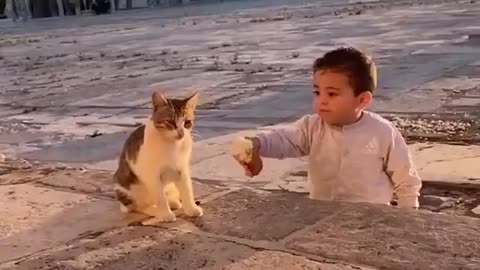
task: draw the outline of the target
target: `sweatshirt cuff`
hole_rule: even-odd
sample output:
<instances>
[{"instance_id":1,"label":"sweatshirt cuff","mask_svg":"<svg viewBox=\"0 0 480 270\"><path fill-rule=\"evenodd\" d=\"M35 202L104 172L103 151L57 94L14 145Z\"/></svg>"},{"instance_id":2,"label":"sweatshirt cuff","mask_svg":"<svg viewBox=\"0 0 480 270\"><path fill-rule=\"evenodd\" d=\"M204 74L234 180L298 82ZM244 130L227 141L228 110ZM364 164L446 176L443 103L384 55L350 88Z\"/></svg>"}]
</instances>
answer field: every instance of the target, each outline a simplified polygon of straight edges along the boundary
<instances>
[{"instance_id":1,"label":"sweatshirt cuff","mask_svg":"<svg viewBox=\"0 0 480 270\"><path fill-rule=\"evenodd\" d=\"M263 157L268 156L267 141L265 140L267 140L263 134L258 134L252 138L256 138L258 143L258 149L257 149L259 156Z\"/></svg>"}]
</instances>

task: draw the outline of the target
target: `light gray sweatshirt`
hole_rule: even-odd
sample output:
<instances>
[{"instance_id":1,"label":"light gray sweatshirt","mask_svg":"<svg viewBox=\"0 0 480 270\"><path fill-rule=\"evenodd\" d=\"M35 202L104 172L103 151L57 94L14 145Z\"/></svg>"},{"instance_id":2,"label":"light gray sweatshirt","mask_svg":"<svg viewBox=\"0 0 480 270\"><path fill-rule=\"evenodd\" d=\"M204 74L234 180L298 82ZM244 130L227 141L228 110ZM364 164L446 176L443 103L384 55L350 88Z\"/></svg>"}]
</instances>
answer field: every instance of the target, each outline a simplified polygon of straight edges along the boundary
<instances>
[{"instance_id":1,"label":"light gray sweatshirt","mask_svg":"<svg viewBox=\"0 0 480 270\"><path fill-rule=\"evenodd\" d=\"M305 116L290 126L263 133L257 135L260 142L260 155L263 157L281 159L295 157L308 156L308 185L311 199L326 200L340 200L354 202L365 202L385 204L390 204L394 191L398 198L399 207L419 207L418 198L422 183L415 168L407 146L400 133L391 122L374 113L365 111L359 121L351 125L340 127L327 124L317 115L309 115Z\"/></svg>"}]
</instances>

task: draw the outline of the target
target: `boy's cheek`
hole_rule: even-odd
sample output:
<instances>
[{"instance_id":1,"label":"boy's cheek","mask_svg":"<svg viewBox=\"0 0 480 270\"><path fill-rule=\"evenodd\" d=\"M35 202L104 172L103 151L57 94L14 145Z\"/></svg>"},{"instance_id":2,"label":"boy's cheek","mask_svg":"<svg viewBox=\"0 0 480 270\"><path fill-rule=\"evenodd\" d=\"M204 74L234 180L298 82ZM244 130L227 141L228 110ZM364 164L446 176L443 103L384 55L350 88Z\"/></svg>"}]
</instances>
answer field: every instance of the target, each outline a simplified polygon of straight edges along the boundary
<instances>
[{"instance_id":1,"label":"boy's cheek","mask_svg":"<svg viewBox=\"0 0 480 270\"><path fill-rule=\"evenodd\" d=\"M313 109L315 113L319 113L320 111L320 105L319 98L314 98L313 102L312 103Z\"/></svg>"}]
</instances>

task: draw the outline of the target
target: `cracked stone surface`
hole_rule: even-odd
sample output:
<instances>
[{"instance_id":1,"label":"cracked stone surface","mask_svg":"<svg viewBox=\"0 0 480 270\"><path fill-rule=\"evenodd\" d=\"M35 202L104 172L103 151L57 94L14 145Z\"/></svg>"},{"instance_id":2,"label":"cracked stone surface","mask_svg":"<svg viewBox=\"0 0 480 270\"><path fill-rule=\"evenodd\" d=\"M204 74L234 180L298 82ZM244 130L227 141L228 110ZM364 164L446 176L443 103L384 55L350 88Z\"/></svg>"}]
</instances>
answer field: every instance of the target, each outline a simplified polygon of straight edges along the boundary
<instances>
[{"instance_id":1,"label":"cracked stone surface","mask_svg":"<svg viewBox=\"0 0 480 270\"><path fill-rule=\"evenodd\" d=\"M123 226L143 217L139 215L125 216L120 213L118 203L113 200L112 183L112 171L82 170L67 167L63 165L31 164L26 162L9 160L8 159L1 164L0 169L2 173L0 177L0 202L2 206L0 210L0 247L2 251L0 255L0 261L9 260L74 240L79 237L118 226ZM224 191L228 188L194 182L195 197L203 203L203 199L215 193Z\"/></svg>"},{"instance_id":2,"label":"cracked stone surface","mask_svg":"<svg viewBox=\"0 0 480 270\"><path fill-rule=\"evenodd\" d=\"M251 256L241 260L223 269L226 270L245 270L249 269L256 270L274 270L281 269L285 267L294 270L349 270L353 269L364 270L370 269L372 268L335 262L325 263L315 262L304 257L292 255L287 253L274 251L260 251Z\"/></svg>"},{"instance_id":3,"label":"cracked stone surface","mask_svg":"<svg viewBox=\"0 0 480 270\"><path fill-rule=\"evenodd\" d=\"M11 186L0 186L0 202L2 206L0 210L0 255L0 262L17 258L65 243L90 232L109 229L113 227L128 224L127 220L119 214L117 203L97 199L84 194L57 191L28 184L22 184Z\"/></svg>"},{"instance_id":4,"label":"cracked stone surface","mask_svg":"<svg viewBox=\"0 0 480 270\"><path fill-rule=\"evenodd\" d=\"M228 194L203 206L206 212L211 213L192 222L204 231L255 240L279 240L300 229L306 226L311 225L320 220L327 219L331 216L334 215L344 207L341 203L317 202L308 199L306 196L294 193L272 192L273 193L250 190L239 190Z\"/></svg>"},{"instance_id":5,"label":"cracked stone surface","mask_svg":"<svg viewBox=\"0 0 480 270\"><path fill-rule=\"evenodd\" d=\"M298 236L288 240L287 246L303 252L316 254L327 258L347 261L353 261L381 269L477 269L480 264L480 245L470 239L478 239L480 235L478 228L480 220L467 217L458 217L434 214L421 211L404 211L385 206L355 205L342 210L326 222L321 221Z\"/></svg>"},{"instance_id":6,"label":"cracked stone surface","mask_svg":"<svg viewBox=\"0 0 480 270\"><path fill-rule=\"evenodd\" d=\"M421 269L477 269L480 250L478 243L480 219L436 214L424 211L402 210L387 206L311 201L297 194L281 192L262 192L244 189L228 193L217 199L204 203L205 215L197 219L179 220L166 228L122 225L113 226L110 222L98 222L99 218L111 221L104 213L116 213L111 209L101 208L110 205L105 200L94 207L80 207L84 211L91 209L87 216L78 213L70 218L61 207L59 211L62 215L61 222L68 225L69 230L50 220L50 226L43 226L21 239L22 233L0 239L0 243L12 251L12 237L18 240L15 244L18 251L8 257L3 253L0 269L116 269L125 267L129 269L151 269L153 265L167 269L276 269L281 266L289 269L411 269L412 264ZM50 244L43 247L42 252L30 255L42 235L49 237ZM68 239L60 239L66 232L70 233ZM85 226L84 231L74 232L80 226ZM5 261L19 256L21 260ZM33 188L23 184L27 191Z\"/></svg>"},{"instance_id":7,"label":"cracked stone surface","mask_svg":"<svg viewBox=\"0 0 480 270\"><path fill-rule=\"evenodd\" d=\"M414 154L413 157L419 173L423 179L433 181L446 181L460 183L469 183L480 182L480 167L476 166L480 161L480 146L476 145L456 145L434 144L415 144L410 148Z\"/></svg>"},{"instance_id":8,"label":"cracked stone surface","mask_svg":"<svg viewBox=\"0 0 480 270\"><path fill-rule=\"evenodd\" d=\"M275 251L263 251L233 242L196 235L180 231L168 231L163 229L143 227L129 227L108 232L95 238L79 241L69 246L58 248L49 252L49 254L26 259L8 269L28 270L41 269L144 269L220 269L236 270L259 269L278 269L287 265L291 269L323 269L327 270L368 269L346 264L333 264L317 262L303 257L292 255L288 253Z\"/></svg>"},{"instance_id":9,"label":"cracked stone surface","mask_svg":"<svg viewBox=\"0 0 480 270\"><path fill-rule=\"evenodd\" d=\"M93 170L81 168L75 168L62 164L32 164L26 161L12 160L9 159L0 165L0 185L16 185L24 183L31 183L48 188L58 189L80 193L90 194L98 196L114 197L113 186L113 171L101 170ZM225 186L208 185L195 181L193 183L196 198L201 199L214 193L223 191L227 189Z\"/></svg>"}]
</instances>

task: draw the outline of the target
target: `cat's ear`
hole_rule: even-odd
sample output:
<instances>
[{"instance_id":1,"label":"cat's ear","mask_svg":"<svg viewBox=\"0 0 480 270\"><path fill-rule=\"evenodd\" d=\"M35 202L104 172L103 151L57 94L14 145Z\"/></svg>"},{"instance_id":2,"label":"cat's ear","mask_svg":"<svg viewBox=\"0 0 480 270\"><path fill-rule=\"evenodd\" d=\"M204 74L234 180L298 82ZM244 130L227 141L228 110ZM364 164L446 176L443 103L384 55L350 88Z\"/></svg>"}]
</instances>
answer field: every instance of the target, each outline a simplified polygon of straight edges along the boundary
<instances>
[{"instance_id":1,"label":"cat's ear","mask_svg":"<svg viewBox=\"0 0 480 270\"><path fill-rule=\"evenodd\" d=\"M185 99L186 105L188 107L192 109L195 109L198 104L199 98L198 100L199 93L198 95L198 91L196 91L189 97Z\"/></svg>"},{"instance_id":2,"label":"cat's ear","mask_svg":"<svg viewBox=\"0 0 480 270\"><path fill-rule=\"evenodd\" d=\"M161 94L157 91L155 91L152 95L152 103L155 109L156 108L161 107L167 105L168 103L167 99Z\"/></svg>"}]
</instances>

